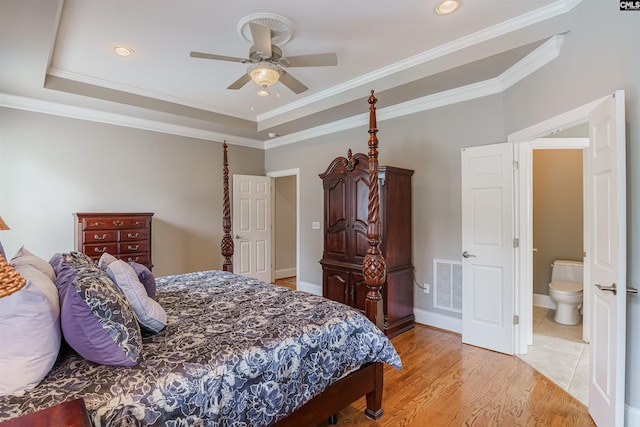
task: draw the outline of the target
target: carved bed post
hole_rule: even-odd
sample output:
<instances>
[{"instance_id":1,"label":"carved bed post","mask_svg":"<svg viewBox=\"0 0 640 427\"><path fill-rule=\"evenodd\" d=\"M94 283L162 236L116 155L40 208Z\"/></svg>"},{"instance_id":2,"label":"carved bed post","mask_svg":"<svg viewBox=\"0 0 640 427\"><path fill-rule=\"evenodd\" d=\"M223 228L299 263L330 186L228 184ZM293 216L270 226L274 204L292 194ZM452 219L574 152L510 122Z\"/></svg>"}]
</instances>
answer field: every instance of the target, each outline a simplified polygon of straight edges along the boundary
<instances>
[{"instance_id":1,"label":"carved bed post","mask_svg":"<svg viewBox=\"0 0 640 427\"><path fill-rule=\"evenodd\" d=\"M380 249L379 216L378 160L378 146L375 104L377 100L372 89L368 102L370 106L369 138L368 142L369 150L368 154L369 160L369 189L368 222L367 233L370 245L363 262L363 273L368 290L365 304L366 316L374 322L380 329L384 329L384 320L382 296L380 291L386 279L386 265L384 257Z\"/></svg>"},{"instance_id":2,"label":"carved bed post","mask_svg":"<svg viewBox=\"0 0 640 427\"><path fill-rule=\"evenodd\" d=\"M228 148L226 140L223 145L224 156L223 157L223 232L224 232L221 244L221 253L224 258L223 265L223 271L233 272L232 259L234 251L234 245L232 237L230 233L231 229L230 203L229 196L229 174L227 152Z\"/></svg>"}]
</instances>

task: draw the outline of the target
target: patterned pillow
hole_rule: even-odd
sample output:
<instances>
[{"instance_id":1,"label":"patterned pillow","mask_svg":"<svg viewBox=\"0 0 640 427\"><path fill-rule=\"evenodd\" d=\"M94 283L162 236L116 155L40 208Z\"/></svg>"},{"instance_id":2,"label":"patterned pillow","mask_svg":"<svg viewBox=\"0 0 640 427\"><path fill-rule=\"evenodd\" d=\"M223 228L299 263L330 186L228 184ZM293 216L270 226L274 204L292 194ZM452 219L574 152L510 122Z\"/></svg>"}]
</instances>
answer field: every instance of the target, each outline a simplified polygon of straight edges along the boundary
<instances>
[{"instance_id":1,"label":"patterned pillow","mask_svg":"<svg viewBox=\"0 0 640 427\"><path fill-rule=\"evenodd\" d=\"M142 345L141 332L134 313L125 296L115 283L87 255L77 252L54 255L50 261L56 273L56 284L60 298L62 334L64 338L70 346L86 359L101 364L115 366L133 366L139 362Z\"/></svg>"}]
</instances>

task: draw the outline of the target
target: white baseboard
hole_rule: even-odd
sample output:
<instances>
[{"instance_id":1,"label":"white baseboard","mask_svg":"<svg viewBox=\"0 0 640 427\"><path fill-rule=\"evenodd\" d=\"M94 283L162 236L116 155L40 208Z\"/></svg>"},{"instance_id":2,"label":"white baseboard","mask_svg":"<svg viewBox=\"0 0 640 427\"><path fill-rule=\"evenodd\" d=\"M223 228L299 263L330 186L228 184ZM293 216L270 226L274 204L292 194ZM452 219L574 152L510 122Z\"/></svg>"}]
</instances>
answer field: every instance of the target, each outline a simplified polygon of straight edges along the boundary
<instances>
[{"instance_id":1,"label":"white baseboard","mask_svg":"<svg viewBox=\"0 0 640 427\"><path fill-rule=\"evenodd\" d=\"M275 278L278 279L296 276L296 268L294 267L290 267L292 268L279 269L275 271Z\"/></svg>"},{"instance_id":2,"label":"white baseboard","mask_svg":"<svg viewBox=\"0 0 640 427\"><path fill-rule=\"evenodd\" d=\"M414 308L413 310L416 322L422 324L457 333L461 333L462 329L462 323L461 319L446 316L420 309ZM317 295L322 295L322 286L320 285L302 281L298 281L297 290L303 291Z\"/></svg>"},{"instance_id":3,"label":"white baseboard","mask_svg":"<svg viewBox=\"0 0 640 427\"><path fill-rule=\"evenodd\" d=\"M533 305L542 307L555 310L556 309L556 305L555 304L548 295L538 294L533 293Z\"/></svg>"},{"instance_id":4,"label":"white baseboard","mask_svg":"<svg viewBox=\"0 0 640 427\"><path fill-rule=\"evenodd\" d=\"M635 408L625 404L625 427L629 427L640 426L640 408Z\"/></svg>"},{"instance_id":5,"label":"white baseboard","mask_svg":"<svg viewBox=\"0 0 640 427\"><path fill-rule=\"evenodd\" d=\"M308 282L298 281L297 288L297 290L306 292L317 295L322 295L322 286L320 285L313 284Z\"/></svg>"},{"instance_id":6,"label":"white baseboard","mask_svg":"<svg viewBox=\"0 0 640 427\"><path fill-rule=\"evenodd\" d=\"M462 333L462 319L450 317L420 309L414 307L413 310L416 322L422 324L458 333Z\"/></svg>"}]
</instances>

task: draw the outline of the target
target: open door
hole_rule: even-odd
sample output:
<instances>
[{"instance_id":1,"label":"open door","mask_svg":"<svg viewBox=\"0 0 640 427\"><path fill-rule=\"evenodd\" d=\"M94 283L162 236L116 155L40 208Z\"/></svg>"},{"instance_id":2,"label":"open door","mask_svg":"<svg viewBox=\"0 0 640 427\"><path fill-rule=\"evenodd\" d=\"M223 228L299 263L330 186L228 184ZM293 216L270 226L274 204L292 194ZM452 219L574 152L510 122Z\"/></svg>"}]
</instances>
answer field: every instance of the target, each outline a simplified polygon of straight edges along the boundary
<instances>
[{"instance_id":1,"label":"open door","mask_svg":"<svg viewBox=\"0 0 640 427\"><path fill-rule=\"evenodd\" d=\"M587 208L590 213L586 226L589 238L585 261L590 264L591 280L584 285L593 287L590 329L591 344L590 349L590 361L589 413L598 426L624 427L626 325L626 188L624 91L618 91L600 104L589 116L590 142L587 162Z\"/></svg>"},{"instance_id":2,"label":"open door","mask_svg":"<svg viewBox=\"0 0 640 427\"><path fill-rule=\"evenodd\" d=\"M462 342L504 353L513 354L514 348L514 247L513 220L513 179L514 169L512 143L503 143L462 149L462 247L463 251Z\"/></svg>"},{"instance_id":3,"label":"open door","mask_svg":"<svg viewBox=\"0 0 640 427\"><path fill-rule=\"evenodd\" d=\"M233 261L233 267L234 273L264 281L268 283L272 282L271 210L271 178L262 176L233 175L233 232L235 249Z\"/></svg>"}]
</instances>

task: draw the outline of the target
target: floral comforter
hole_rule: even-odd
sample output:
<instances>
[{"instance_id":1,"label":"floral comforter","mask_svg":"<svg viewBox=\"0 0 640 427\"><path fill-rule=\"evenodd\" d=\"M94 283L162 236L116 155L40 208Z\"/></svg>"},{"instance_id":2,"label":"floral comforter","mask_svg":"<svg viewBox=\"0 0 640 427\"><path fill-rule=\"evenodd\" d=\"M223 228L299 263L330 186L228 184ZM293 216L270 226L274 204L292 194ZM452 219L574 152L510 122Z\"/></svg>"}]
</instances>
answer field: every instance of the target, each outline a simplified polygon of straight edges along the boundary
<instances>
[{"instance_id":1,"label":"floral comforter","mask_svg":"<svg viewBox=\"0 0 640 427\"><path fill-rule=\"evenodd\" d=\"M20 397L0 397L0 421L80 397L84 399L94 426L265 426L285 417L341 377L368 362L385 362L397 368L401 367L399 356L388 339L362 314L344 305L310 294L295 291L219 271L207 271L157 278L157 301L167 310L168 326L158 334L143 337L142 363L129 368L102 366L86 360L69 350L64 351L49 375L33 390Z\"/></svg>"}]
</instances>

